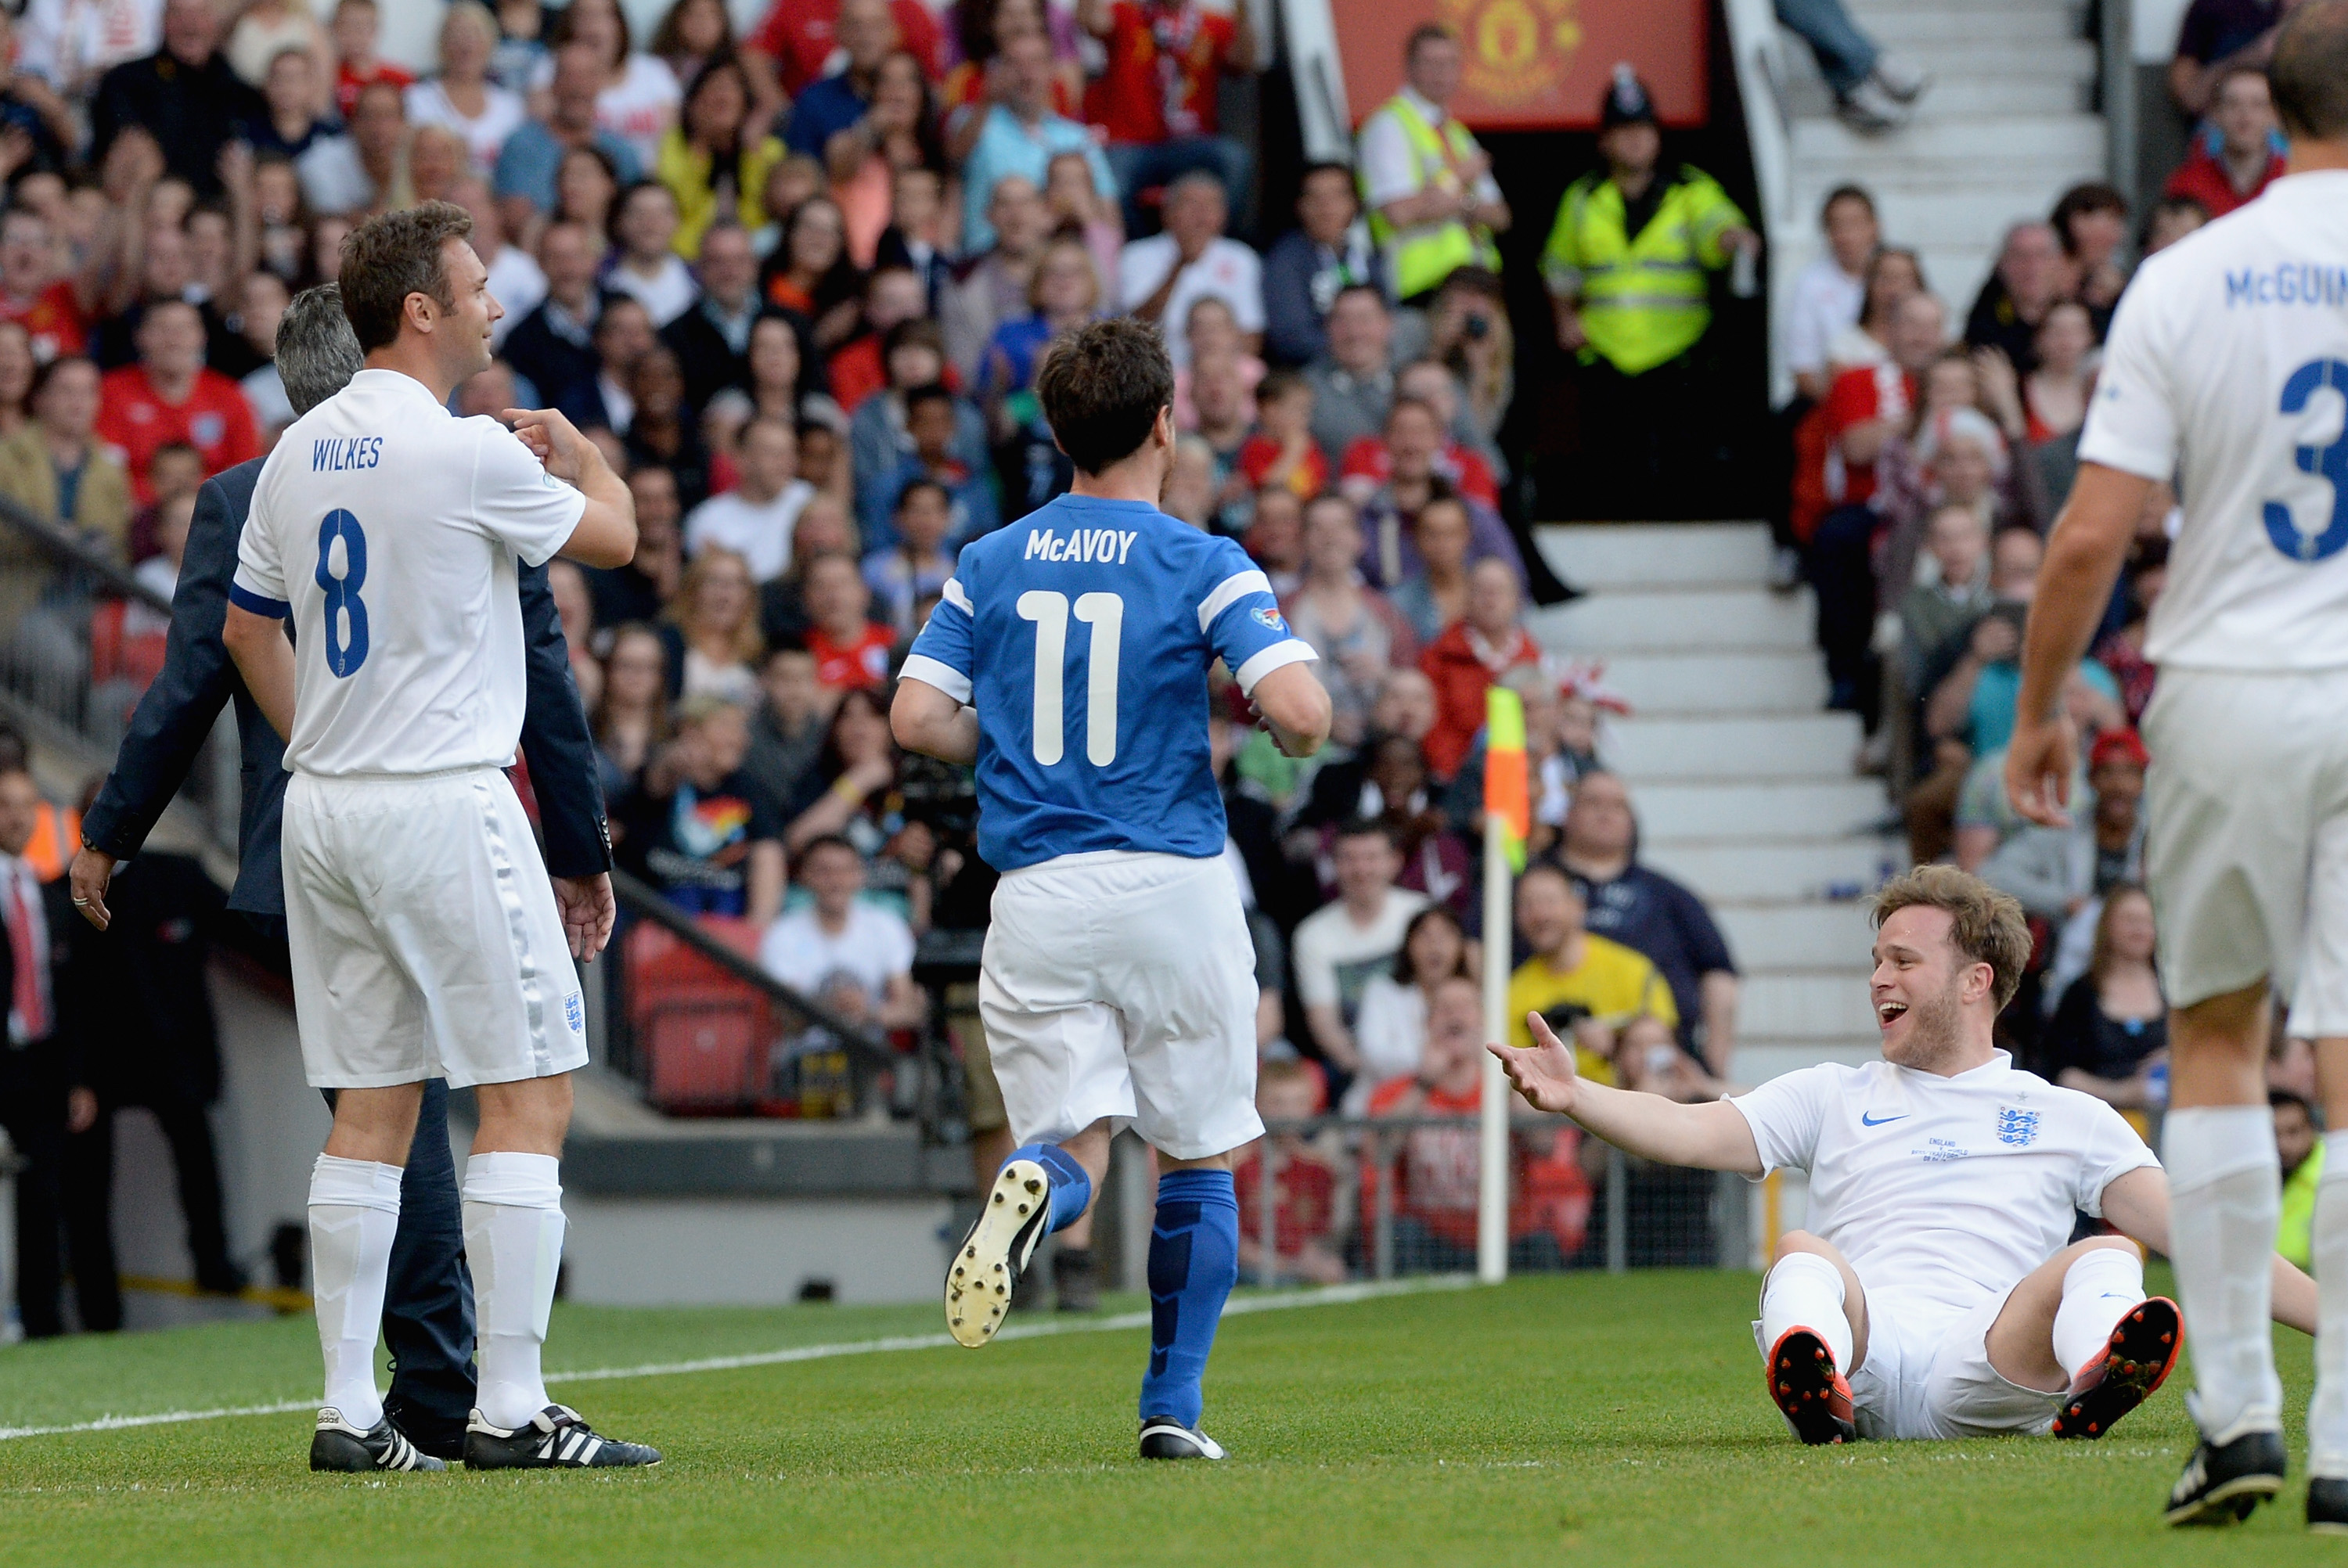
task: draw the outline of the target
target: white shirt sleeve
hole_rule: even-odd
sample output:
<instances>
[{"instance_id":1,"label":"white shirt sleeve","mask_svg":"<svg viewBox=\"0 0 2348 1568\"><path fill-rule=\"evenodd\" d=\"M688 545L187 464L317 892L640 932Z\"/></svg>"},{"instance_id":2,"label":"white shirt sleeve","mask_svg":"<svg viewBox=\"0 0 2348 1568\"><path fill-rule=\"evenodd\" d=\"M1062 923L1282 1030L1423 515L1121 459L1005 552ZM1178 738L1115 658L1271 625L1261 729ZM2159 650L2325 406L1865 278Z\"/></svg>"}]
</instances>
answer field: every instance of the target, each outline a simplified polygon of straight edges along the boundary
<instances>
[{"instance_id":1,"label":"white shirt sleeve","mask_svg":"<svg viewBox=\"0 0 2348 1568\"><path fill-rule=\"evenodd\" d=\"M1335 1006L1342 1000L1334 961L1326 948L1330 919L1344 917L1335 905L1317 915L1307 918L1297 929L1292 957L1299 999L1307 1006Z\"/></svg>"},{"instance_id":2,"label":"white shirt sleeve","mask_svg":"<svg viewBox=\"0 0 2348 1568\"><path fill-rule=\"evenodd\" d=\"M2074 1201L2076 1207L2092 1217L2102 1218L2102 1194L2114 1180L2146 1166L2159 1167L2157 1156L2116 1109L2098 1100L2082 1094L2088 1124L2084 1136Z\"/></svg>"},{"instance_id":3,"label":"white shirt sleeve","mask_svg":"<svg viewBox=\"0 0 2348 1568\"><path fill-rule=\"evenodd\" d=\"M241 534L238 548L238 563L230 589L231 601L252 613L283 619L290 614L279 541L256 505Z\"/></svg>"},{"instance_id":4,"label":"white shirt sleeve","mask_svg":"<svg viewBox=\"0 0 2348 1568\"><path fill-rule=\"evenodd\" d=\"M1828 362L1828 343L1834 332L1846 323L1834 319L1833 300L1813 270L1807 269L1796 281L1787 326L1787 364L1794 373L1822 371Z\"/></svg>"},{"instance_id":5,"label":"white shirt sleeve","mask_svg":"<svg viewBox=\"0 0 2348 1568\"><path fill-rule=\"evenodd\" d=\"M1375 209L1416 193L1424 184L1406 136L1394 113L1381 109L1365 121L1359 135L1358 161L1369 207Z\"/></svg>"},{"instance_id":6,"label":"white shirt sleeve","mask_svg":"<svg viewBox=\"0 0 2348 1568\"><path fill-rule=\"evenodd\" d=\"M1780 1169L1809 1169L1813 1163L1827 1106L1838 1094L1833 1064L1821 1064L1782 1075L1728 1101L1744 1115L1752 1130L1760 1156L1763 1174Z\"/></svg>"},{"instance_id":7,"label":"white shirt sleeve","mask_svg":"<svg viewBox=\"0 0 2348 1568\"><path fill-rule=\"evenodd\" d=\"M1170 241L1162 242L1162 235L1127 242L1120 253L1118 262L1118 305L1128 311L1149 297L1162 284L1177 259L1177 251Z\"/></svg>"},{"instance_id":8,"label":"white shirt sleeve","mask_svg":"<svg viewBox=\"0 0 2348 1568\"><path fill-rule=\"evenodd\" d=\"M2176 473L2179 435L2175 392L2157 329L2168 305L2167 270L2157 268L2155 257L2121 300L2107 338L2104 360L2079 445L2078 457L2153 480L2167 480Z\"/></svg>"},{"instance_id":9,"label":"white shirt sleeve","mask_svg":"<svg viewBox=\"0 0 2348 1568\"><path fill-rule=\"evenodd\" d=\"M1243 333L1262 333L1266 324L1262 282L1262 261L1256 251L1242 242L1228 241L1231 263L1237 275L1231 299L1237 326Z\"/></svg>"},{"instance_id":10,"label":"white shirt sleeve","mask_svg":"<svg viewBox=\"0 0 2348 1568\"><path fill-rule=\"evenodd\" d=\"M587 499L582 491L549 474L520 438L486 416L480 416L473 488L473 519L484 533L513 548L526 564L535 568L553 557L569 539L582 517Z\"/></svg>"}]
</instances>

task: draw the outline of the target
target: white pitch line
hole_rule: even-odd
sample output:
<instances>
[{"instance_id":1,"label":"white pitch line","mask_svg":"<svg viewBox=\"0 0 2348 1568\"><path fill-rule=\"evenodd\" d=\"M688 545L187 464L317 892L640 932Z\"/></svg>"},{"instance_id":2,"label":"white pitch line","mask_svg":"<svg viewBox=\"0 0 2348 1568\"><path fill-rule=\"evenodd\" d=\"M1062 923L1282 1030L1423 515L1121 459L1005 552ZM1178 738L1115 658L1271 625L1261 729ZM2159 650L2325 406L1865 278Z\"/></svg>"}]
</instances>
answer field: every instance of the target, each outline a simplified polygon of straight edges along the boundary
<instances>
[{"instance_id":1,"label":"white pitch line","mask_svg":"<svg viewBox=\"0 0 2348 1568\"><path fill-rule=\"evenodd\" d=\"M937 1333L806 1346L692 1360L547 1373L549 1384L696 1374L874 1354L949 1348L958 1344L946 1333ZM1441 1276L1396 1281L1360 1283L1240 1297L1227 1303L1225 1317L1343 1305L1407 1295L1468 1288L1477 1282L1469 1276ZM315 1410L318 1401L310 1398L235 1407L103 1417L85 1422L0 1429L0 1441ZM1096 1318L1011 1325L997 1332L995 1340L1018 1340L1148 1327L1152 1315L1138 1311Z\"/></svg>"}]
</instances>

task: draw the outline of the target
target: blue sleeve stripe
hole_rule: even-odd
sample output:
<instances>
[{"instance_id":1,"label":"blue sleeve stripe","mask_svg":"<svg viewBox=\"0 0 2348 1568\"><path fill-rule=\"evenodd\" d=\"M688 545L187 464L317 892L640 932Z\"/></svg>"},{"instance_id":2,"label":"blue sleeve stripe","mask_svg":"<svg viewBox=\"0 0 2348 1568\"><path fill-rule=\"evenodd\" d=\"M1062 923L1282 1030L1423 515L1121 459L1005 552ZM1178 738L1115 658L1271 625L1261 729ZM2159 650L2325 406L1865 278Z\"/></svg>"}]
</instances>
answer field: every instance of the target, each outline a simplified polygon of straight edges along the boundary
<instances>
[{"instance_id":1,"label":"blue sleeve stripe","mask_svg":"<svg viewBox=\"0 0 2348 1568\"><path fill-rule=\"evenodd\" d=\"M278 620L289 619L292 612L290 603L256 594L232 579L227 592L231 602L252 614Z\"/></svg>"},{"instance_id":2,"label":"blue sleeve stripe","mask_svg":"<svg viewBox=\"0 0 2348 1568\"><path fill-rule=\"evenodd\" d=\"M1233 674L1244 695L1251 695L1257 682L1272 671L1289 664L1315 661L1319 657L1310 645L1298 639L1291 638L1272 644L1247 659Z\"/></svg>"},{"instance_id":3,"label":"blue sleeve stripe","mask_svg":"<svg viewBox=\"0 0 2348 1568\"><path fill-rule=\"evenodd\" d=\"M973 692L973 684L970 677L936 659L921 653L912 653L907 657L900 671L901 677L917 680L931 685L963 705L970 704Z\"/></svg>"},{"instance_id":4,"label":"blue sleeve stripe","mask_svg":"<svg viewBox=\"0 0 2348 1568\"><path fill-rule=\"evenodd\" d=\"M941 589L942 602L953 605L967 615L974 615L974 610L965 589L956 577L948 579Z\"/></svg>"},{"instance_id":5,"label":"blue sleeve stripe","mask_svg":"<svg viewBox=\"0 0 2348 1568\"><path fill-rule=\"evenodd\" d=\"M1249 594L1257 592L1271 594L1272 590L1267 576L1259 569L1251 569L1233 574L1217 586L1200 604L1198 611L1200 632L1206 633L1219 616L1234 602Z\"/></svg>"}]
</instances>

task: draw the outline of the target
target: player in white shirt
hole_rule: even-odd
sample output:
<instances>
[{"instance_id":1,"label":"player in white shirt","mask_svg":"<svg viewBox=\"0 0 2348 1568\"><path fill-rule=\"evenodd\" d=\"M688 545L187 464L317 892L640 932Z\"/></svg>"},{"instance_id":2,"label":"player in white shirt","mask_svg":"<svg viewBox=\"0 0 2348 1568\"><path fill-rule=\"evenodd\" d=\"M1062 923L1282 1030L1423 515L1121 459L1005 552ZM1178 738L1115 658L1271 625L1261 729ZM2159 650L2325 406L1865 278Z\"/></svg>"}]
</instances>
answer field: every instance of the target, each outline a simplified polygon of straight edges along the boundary
<instances>
[{"instance_id":1,"label":"player in white shirt","mask_svg":"<svg viewBox=\"0 0 2348 1568\"><path fill-rule=\"evenodd\" d=\"M1993 1045L1994 1020L2017 987L2031 943L2019 904L1956 867L1927 865L1887 885L1877 899L1872 992L1884 1060L1858 1068L1828 1063L1784 1075L1737 1099L1695 1105L1579 1081L1571 1050L1534 1014L1535 1048L1492 1048L1524 1098L1647 1160L1761 1176L1785 1167L1808 1173L1811 1229L1781 1237L1755 1324L1771 1395L1797 1436L1812 1444L1867 1438L1937 1439L2051 1430L2062 1437L2097 1439L2161 1384L2181 1348L2176 1305L2144 1296L2140 1256L2127 1240L2106 1236L2069 1244L2075 1209L2103 1218L2133 1241L2165 1252L2169 1233L2167 1182L2152 1153L2109 1105L2018 1070ZM2302 1329L2313 1327L2313 1283L2270 1254L2277 1316Z\"/></svg>"},{"instance_id":2,"label":"player in white shirt","mask_svg":"<svg viewBox=\"0 0 2348 1568\"><path fill-rule=\"evenodd\" d=\"M2310 1525L2348 1532L2348 0L2305 0L2281 25L2270 67L2273 101L2291 142L2288 169L2256 200L2147 261L2121 301L2080 447L2081 470L2046 550L2025 638L2024 678L2006 777L2017 811L2040 823L2061 823L2078 743L2057 712L2061 679L2085 651L2154 485L2175 479L2184 514L2146 647L2162 675L2143 728L2151 751L2146 866L2158 920L2162 978L2171 1005L2171 1104L2164 1123L2164 1157L2176 1190L2176 1276L2195 1353L2196 1415L2204 1440L2170 1497L2172 1522L2247 1511L2282 1482L2281 1396L2266 1326L2264 1261L2277 1233L2281 1183L2262 1074L2274 994L2290 999L2291 1033L2314 1038L2337 1170L2318 1191L2315 1255L2324 1296L2310 1430Z\"/></svg>"},{"instance_id":3,"label":"player in white shirt","mask_svg":"<svg viewBox=\"0 0 2348 1568\"><path fill-rule=\"evenodd\" d=\"M592 958L611 932L613 910L607 876L550 882L504 768L514 759L526 698L516 558L536 566L559 552L589 566L615 567L633 558L636 537L630 493L590 444L558 414L512 412L520 437L487 416L458 420L445 407L455 387L489 365L496 304L462 208L433 201L368 221L345 240L340 288L366 363L345 389L294 422L261 472L222 635L261 710L288 741L283 860L297 1016L308 1081L335 1091L335 1125L313 1174L309 1209L325 1390L312 1448L313 1469L433 1469L383 1413L374 1355L406 1161L425 1080L477 1088L481 1119L462 1188L463 1224L479 1308L479 1396L464 1444L467 1468L561 1468L657 1463L654 1450L600 1438L546 1395L539 1361L564 1231L557 1160L570 1117L570 1072L586 1062L582 999L572 958Z\"/></svg>"}]
</instances>

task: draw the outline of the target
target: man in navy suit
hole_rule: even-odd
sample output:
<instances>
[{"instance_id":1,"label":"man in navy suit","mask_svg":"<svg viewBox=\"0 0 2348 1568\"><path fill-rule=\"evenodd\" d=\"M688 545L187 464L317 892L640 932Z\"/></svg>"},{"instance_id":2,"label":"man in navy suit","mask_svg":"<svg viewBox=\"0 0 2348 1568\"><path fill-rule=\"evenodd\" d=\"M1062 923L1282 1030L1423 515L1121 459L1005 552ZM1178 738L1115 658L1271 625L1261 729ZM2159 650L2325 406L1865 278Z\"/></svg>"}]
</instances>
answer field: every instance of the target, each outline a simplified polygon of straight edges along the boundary
<instances>
[{"instance_id":1,"label":"man in navy suit","mask_svg":"<svg viewBox=\"0 0 2348 1568\"><path fill-rule=\"evenodd\" d=\"M282 742L251 698L221 641L230 586L262 459L218 474L200 489L176 593L165 666L137 708L113 772L88 815L70 875L74 905L101 930L110 917L103 899L115 863L137 852L184 778L223 705L234 702L242 750L240 868L228 907L250 922L261 945L286 969L280 831L285 783ZM420 1451L457 1460L475 1392L473 1299L465 1261L459 1196L447 1127L447 1089L438 1081L428 1084L405 1175L383 1327L396 1367L386 1410ZM521 741L541 815L547 869L555 877L601 877L613 862L593 748L544 569L522 569L519 590L528 651L528 703ZM333 284L297 296L279 329L276 363L297 416L338 392L361 366L362 355ZM608 938L613 915L608 880L602 884L602 936Z\"/></svg>"}]
</instances>

